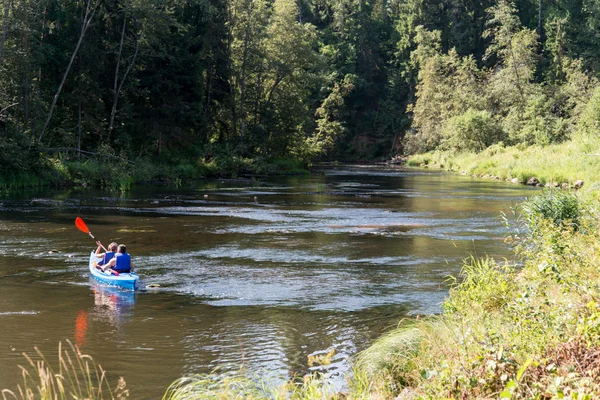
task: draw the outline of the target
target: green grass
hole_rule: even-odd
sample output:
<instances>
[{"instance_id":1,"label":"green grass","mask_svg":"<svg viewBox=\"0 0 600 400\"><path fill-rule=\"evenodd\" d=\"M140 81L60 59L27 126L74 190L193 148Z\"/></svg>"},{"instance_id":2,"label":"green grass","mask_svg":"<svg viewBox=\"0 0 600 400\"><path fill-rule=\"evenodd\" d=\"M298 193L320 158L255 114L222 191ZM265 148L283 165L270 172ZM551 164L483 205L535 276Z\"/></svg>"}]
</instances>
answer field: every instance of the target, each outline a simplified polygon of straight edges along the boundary
<instances>
[{"instance_id":1,"label":"green grass","mask_svg":"<svg viewBox=\"0 0 600 400\"><path fill-rule=\"evenodd\" d=\"M521 220L527 226L533 222L537 229L524 236L515 235L508 240L515 245L523 265L499 264L488 258L481 260L471 258L466 261L460 277L454 281L441 316L417 320L388 334L359 356L357 366L372 377L371 396L383 398L394 398L400 395L426 399L459 398L488 398L537 399L564 398L592 399L600 397L600 372L596 366L600 364L600 231L593 195L584 200L569 193L557 199L554 192L527 201L520 209L527 216ZM574 221L572 212L576 212L577 226L564 221Z\"/></svg>"},{"instance_id":2,"label":"green grass","mask_svg":"<svg viewBox=\"0 0 600 400\"><path fill-rule=\"evenodd\" d=\"M50 181L44 177L34 173L30 172L17 172L13 173L9 173L3 176L0 176L0 191L12 191L27 188L34 188L41 187L49 185Z\"/></svg>"},{"instance_id":3,"label":"green grass","mask_svg":"<svg viewBox=\"0 0 600 400\"><path fill-rule=\"evenodd\" d=\"M268 399L275 400L299 400L320 399L339 400L349 398L339 393L334 393L325 380L317 375L308 375L299 379L294 379L277 386L271 386L264 383L260 377L251 378L246 371L241 371L225 375L220 375L215 373L189 376L178 379L168 388L161 400L218 400L233 399L256 400Z\"/></svg>"},{"instance_id":4,"label":"green grass","mask_svg":"<svg viewBox=\"0 0 600 400\"><path fill-rule=\"evenodd\" d=\"M24 354L27 362L26 366L20 366L22 379L15 390L5 389L1 391L4 399L27 400L107 399L122 399L130 397L124 379L120 378L114 386L110 385L105 371L101 366L96 364L90 356L82 353L75 345L68 341L68 346L65 348L59 343L57 365L51 365L43 354L36 348L36 354L32 356Z\"/></svg>"},{"instance_id":5,"label":"green grass","mask_svg":"<svg viewBox=\"0 0 600 400\"><path fill-rule=\"evenodd\" d=\"M551 183L572 183L578 180L583 179L588 187L593 185L595 190L599 189L597 172L600 168L600 137L582 137L578 136L567 142L543 147L533 146L525 148L517 147L505 147L501 144L495 145L480 153L459 153L435 152L411 156L407 162L409 166L436 167L474 175L487 175L509 180L515 178L524 183L531 177L537 177L542 184Z\"/></svg>"}]
</instances>

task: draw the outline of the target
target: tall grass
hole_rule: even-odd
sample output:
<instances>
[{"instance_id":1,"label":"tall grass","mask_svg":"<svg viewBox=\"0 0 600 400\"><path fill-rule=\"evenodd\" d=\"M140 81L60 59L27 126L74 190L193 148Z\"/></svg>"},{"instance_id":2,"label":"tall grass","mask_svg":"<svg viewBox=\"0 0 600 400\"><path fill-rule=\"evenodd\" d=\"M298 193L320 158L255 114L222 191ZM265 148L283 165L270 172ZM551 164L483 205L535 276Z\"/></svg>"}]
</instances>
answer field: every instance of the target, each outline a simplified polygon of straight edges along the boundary
<instances>
[{"instance_id":1,"label":"tall grass","mask_svg":"<svg viewBox=\"0 0 600 400\"><path fill-rule=\"evenodd\" d=\"M521 259L518 265L499 264L488 258L481 260L471 258L465 261L461 277L455 281L443 306L443 315L414 321L385 336L358 357L357 367L370 376L370 396L384 398L472 398L551 399L558 398L591 399L600 398L600 260L600 229L597 212L589 209L586 199L570 194L557 200L554 193L547 193L538 198L530 199L523 207L529 214L528 223L537 224L535 233L512 239L519 241ZM564 222L577 220L577 226Z\"/></svg>"},{"instance_id":2,"label":"tall grass","mask_svg":"<svg viewBox=\"0 0 600 400\"><path fill-rule=\"evenodd\" d=\"M35 188L49 185L49 181L45 178L31 172L16 172L14 173L10 173L0 177L0 191L12 191L25 188Z\"/></svg>"},{"instance_id":3,"label":"tall grass","mask_svg":"<svg viewBox=\"0 0 600 400\"><path fill-rule=\"evenodd\" d=\"M531 177L537 177L542 184L563 183L572 183L583 178L587 186L594 182L598 184L597 172L600 168L600 137L582 137L578 136L567 142L542 147L536 146L524 148L517 146L509 147L502 144L497 144L480 153L462 153L436 152L411 156L408 161L408 165L436 167L461 172L473 175L487 175L494 176L504 179L516 179L524 183Z\"/></svg>"},{"instance_id":4,"label":"tall grass","mask_svg":"<svg viewBox=\"0 0 600 400\"><path fill-rule=\"evenodd\" d=\"M521 216L532 234L537 231L541 220L545 219L550 221L556 226L571 226L577 230L582 214L582 206L580 201L576 194L554 189L550 189L544 191L540 194L531 198L520 206Z\"/></svg>"},{"instance_id":5,"label":"tall grass","mask_svg":"<svg viewBox=\"0 0 600 400\"><path fill-rule=\"evenodd\" d=\"M180 378L171 385L163 396L161 400L226 400L233 399L256 400L268 399L273 400L307 400L311 399L336 400L355 398L359 397L348 397L347 394L335 393L324 378L317 374L307 375L299 379L293 379L278 386L267 385L260 377L252 377L244 370L239 372L227 375L219 375L215 373L196 375Z\"/></svg>"},{"instance_id":6,"label":"tall grass","mask_svg":"<svg viewBox=\"0 0 600 400\"><path fill-rule=\"evenodd\" d=\"M112 399L122 399L130 397L124 379L120 378L114 388L110 386L105 370L94 362L91 356L82 353L78 347L67 341L69 347L63 348L62 343L59 343L58 354L58 365L52 366L39 349L35 348L36 353L33 357L24 353L28 365L20 366L22 381L18 385L16 390L5 389L1 391L4 400L33 400Z\"/></svg>"}]
</instances>

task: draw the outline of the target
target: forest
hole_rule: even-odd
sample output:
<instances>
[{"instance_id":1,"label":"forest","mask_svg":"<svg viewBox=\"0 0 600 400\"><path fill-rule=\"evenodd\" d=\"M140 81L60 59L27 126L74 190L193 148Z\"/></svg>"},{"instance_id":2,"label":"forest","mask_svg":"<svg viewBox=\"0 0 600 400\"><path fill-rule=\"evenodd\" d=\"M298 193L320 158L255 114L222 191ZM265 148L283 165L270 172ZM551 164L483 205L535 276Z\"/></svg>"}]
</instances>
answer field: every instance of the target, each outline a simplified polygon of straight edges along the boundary
<instances>
[{"instance_id":1,"label":"forest","mask_svg":"<svg viewBox=\"0 0 600 400\"><path fill-rule=\"evenodd\" d=\"M137 180L149 180L165 175L180 179L218 172L266 172L307 165L316 160L384 160L393 156L439 150L479 152L491 146L546 146L582 136L596 136L600 119L600 91L597 80L600 64L600 0L509 1L427 0L4 0L0 9L0 173L4 187L33 185L55 179L110 186L110 176L121 175L117 187L125 188Z\"/></svg>"}]
</instances>

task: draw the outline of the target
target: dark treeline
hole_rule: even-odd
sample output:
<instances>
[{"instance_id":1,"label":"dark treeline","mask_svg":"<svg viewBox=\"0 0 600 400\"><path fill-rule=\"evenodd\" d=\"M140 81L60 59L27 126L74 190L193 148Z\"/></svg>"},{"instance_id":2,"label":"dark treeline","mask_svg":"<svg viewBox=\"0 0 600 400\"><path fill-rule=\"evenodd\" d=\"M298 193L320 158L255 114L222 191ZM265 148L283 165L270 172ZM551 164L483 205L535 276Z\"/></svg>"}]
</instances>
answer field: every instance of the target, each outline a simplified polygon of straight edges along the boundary
<instances>
[{"instance_id":1,"label":"dark treeline","mask_svg":"<svg viewBox=\"0 0 600 400\"><path fill-rule=\"evenodd\" d=\"M440 148L477 151L495 143L545 144L568 139L574 131L597 129L600 95L593 96L600 64L600 0L522 0L518 1L420 0L3 0L0 12L0 174L36 169L48 155L56 156L60 149L79 149L81 154L97 154L128 160L144 159L164 163L206 163L217 157L261 159L290 158L306 162L316 158L365 159Z\"/></svg>"}]
</instances>

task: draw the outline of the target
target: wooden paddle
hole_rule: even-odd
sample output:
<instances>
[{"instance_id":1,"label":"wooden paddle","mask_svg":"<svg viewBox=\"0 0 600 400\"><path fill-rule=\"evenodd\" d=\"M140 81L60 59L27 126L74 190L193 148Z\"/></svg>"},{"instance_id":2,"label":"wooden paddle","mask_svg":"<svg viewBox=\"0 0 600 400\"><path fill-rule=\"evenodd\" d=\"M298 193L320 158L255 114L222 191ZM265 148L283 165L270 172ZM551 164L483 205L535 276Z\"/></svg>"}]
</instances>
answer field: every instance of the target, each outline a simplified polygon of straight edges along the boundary
<instances>
[{"instance_id":1,"label":"wooden paddle","mask_svg":"<svg viewBox=\"0 0 600 400\"><path fill-rule=\"evenodd\" d=\"M87 234L93 239L96 241L95 237L92 234L85 223L82 218L78 217L77 217L75 221L75 224L78 229L83 232ZM107 249L102 245L101 246L102 248L106 253Z\"/></svg>"}]
</instances>

